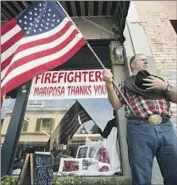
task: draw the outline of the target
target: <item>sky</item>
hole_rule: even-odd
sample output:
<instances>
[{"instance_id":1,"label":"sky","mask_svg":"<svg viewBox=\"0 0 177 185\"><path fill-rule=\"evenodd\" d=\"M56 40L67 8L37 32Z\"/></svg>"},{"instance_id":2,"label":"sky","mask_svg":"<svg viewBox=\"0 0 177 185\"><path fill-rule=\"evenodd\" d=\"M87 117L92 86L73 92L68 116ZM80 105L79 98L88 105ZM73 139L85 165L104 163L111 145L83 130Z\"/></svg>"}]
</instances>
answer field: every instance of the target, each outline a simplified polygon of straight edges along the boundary
<instances>
[{"instance_id":1,"label":"sky","mask_svg":"<svg viewBox=\"0 0 177 185\"><path fill-rule=\"evenodd\" d=\"M78 99L78 100L97 125L103 130L109 120L113 119L113 109L110 104L107 98L91 98L87 99ZM70 108L75 102L75 99L71 99L53 100L30 100L29 98L28 104L39 104L43 102L43 106L46 107L53 107L61 109L64 107ZM14 106L15 102L15 99L8 99L4 101L3 106L3 111L0 112L4 112L8 110L12 110ZM90 130L94 123L90 121L85 124L86 128L86 130ZM5 113L2 113L2 118L4 114Z\"/></svg>"}]
</instances>

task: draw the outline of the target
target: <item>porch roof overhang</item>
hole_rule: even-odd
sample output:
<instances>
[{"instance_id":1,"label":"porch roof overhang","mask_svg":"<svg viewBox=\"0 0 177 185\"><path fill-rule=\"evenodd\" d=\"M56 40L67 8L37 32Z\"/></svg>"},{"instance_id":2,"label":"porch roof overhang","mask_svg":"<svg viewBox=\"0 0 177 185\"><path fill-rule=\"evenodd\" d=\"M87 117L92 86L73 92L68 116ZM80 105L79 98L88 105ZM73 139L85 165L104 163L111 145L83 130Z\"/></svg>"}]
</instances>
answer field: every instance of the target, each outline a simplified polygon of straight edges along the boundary
<instances>
[{"instance_id":1,"label":"porch roof overhang","mask_svg":"<svg viewBox=\"0 0 177 185\"><path fill-rule=\"evenodd\" d=\"M59 1L70 17L79 17L84 16L82 17L89 16L87 17L96 16L106 16L104 17L111 16L116 16L118 20L119 27L121 27L122 32L123 30L125 25L125 21L128 11L130 2L128 1ZM2 24L7 21L21 13L21 12L27 8L33 3L36 1L1 1L1 24Z\"/></svg>"}]
</instances>

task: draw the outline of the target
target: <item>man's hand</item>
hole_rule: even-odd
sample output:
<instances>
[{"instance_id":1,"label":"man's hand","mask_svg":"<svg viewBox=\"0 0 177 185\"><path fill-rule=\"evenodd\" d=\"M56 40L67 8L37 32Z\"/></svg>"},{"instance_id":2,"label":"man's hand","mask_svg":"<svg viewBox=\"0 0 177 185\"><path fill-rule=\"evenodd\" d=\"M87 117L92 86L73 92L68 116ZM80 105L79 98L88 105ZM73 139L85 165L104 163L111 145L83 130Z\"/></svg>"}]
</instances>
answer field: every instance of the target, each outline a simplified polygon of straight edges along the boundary
<instances>
[{"instance_id":1,"label":"man's hand","mask_svg":"<svg viewBox=\"0 0 177 185\"><path fill-rule=\"evenodd\" d=\"M108 94L108 98L111 104L114 109L119 109L122 105L114 89L113 85L112 81L113 83L113 75L109 69L104 69L102 75L103 73L103 80L105 81L106 87Z\"/></svg>"},{"instance_id":2,"label":"man's hand","mask_svg":"<svg viewBox=\"0 0 177 185\"><path fill-rule=\"evenodd\" d=\"M152 76L148 76L150 77L144 79L145 82L149 82L147 83L142 84L145 86L146 86L148 87L145 89L149 90L165 90L167 86L167 83L160 79L160 78Z\"/></svg>"},{"instance_id":3,"label":"man's hand","mask_svg":"<svg viewBox=\"0 0 177 185\"><path fill-rule=\"evenodd\" d=\"M106 84L112 84L113 79L113 75L109 69L105 69L105 71L104 69L102 75L103 73L103 80L104 80Z\"/></svg>"}]
</instances>

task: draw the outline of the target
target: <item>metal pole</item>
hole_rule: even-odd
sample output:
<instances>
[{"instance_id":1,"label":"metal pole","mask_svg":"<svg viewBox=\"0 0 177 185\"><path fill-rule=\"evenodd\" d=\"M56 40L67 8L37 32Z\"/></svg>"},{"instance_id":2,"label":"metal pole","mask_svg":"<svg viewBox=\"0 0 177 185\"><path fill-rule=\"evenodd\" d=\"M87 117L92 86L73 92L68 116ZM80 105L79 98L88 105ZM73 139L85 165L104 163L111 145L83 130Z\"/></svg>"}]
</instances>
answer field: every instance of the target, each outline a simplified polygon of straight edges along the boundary
<instances>
[{"instance_id":1,"label":"metal pole","mask_svg":"<svg viewBox=\"0 0 177 185\"><path fill-rule=\"evenodd\" d=\"M15 157L18 144L18 143L20 136L22 125L24 118L27 104L28 100L28 96L30 91L31 82L27 83L28 84L23 85L19 88L15 104L11 117L6 135L2 150L1 167L1 176L10 175L12 171Z\"/></svg>"},{"instance_id":2,"label":"metal pole","mask_svg":"<svg viewBox=\"0 0 177 185\"><path fill-rule=\"evenodd\" d=\"M123 94L116 85L115 81L113 79L113 84L118 92L119 92L122 97L126 103L128 107L129 107L135 117L135 114L132 108ZM103 69L106 69L102 62L101 61L92 48L87 41L87 45L88 47L96 58L98 62L99 62ZM59 2L57 2L67 16L76 28L78 27L76 25L71 18L69 17L68 13L67 13Z\"/></svg>"},{"instance_id":3,"label":"metal pole","mask_svg":"<svg viewBox=\"0 0 177 185\"><path fill-rule=\"evenodd\" d=\"M115 35L115 33L111 31L96 23L85 18L86 17L81 17L81 19L82 19L97 27L113 35Z\"/></svg>"},{"instance_id":4,"label":"metal pole","mask_svg":"<svg viewBox=\"0 0 177 185\"><path fill-rule=\"evenodd\" d=\"M132 112L135 117L135 114L132 108L123 94L120 90L116 85L115 81L113 80L112 82L116 89L120 94L128 106ZM105 67L99 58L91 47L87 41L87 44L88 48L89 48L96 58L98 62L99 62L103 69L107 69Z\"/></svg>"}]
</instances>

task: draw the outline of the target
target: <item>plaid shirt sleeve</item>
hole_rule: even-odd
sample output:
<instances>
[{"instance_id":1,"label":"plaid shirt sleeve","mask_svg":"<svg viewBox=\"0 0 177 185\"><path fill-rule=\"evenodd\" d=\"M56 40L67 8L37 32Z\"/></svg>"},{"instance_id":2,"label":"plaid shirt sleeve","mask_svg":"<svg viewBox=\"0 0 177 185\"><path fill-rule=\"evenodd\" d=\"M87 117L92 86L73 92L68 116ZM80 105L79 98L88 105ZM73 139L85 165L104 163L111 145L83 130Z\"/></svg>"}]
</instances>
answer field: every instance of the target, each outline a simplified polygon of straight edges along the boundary
<instances>
[{"instance_id":1,"label":"plaid shirt sleeve","mask_svg":"<svg viewBox=\"0 0 177 185\"><path fill-rule=\"evenodd\" d=\"M125 88L124 81L122 81L118 84L118 88L122 93L125 97ZM125 102L120 93L119 93L117 89L115 89L117 95L122 105L126 103Z\"/></svg>"}]
</instances>

